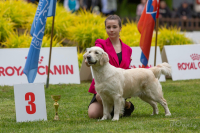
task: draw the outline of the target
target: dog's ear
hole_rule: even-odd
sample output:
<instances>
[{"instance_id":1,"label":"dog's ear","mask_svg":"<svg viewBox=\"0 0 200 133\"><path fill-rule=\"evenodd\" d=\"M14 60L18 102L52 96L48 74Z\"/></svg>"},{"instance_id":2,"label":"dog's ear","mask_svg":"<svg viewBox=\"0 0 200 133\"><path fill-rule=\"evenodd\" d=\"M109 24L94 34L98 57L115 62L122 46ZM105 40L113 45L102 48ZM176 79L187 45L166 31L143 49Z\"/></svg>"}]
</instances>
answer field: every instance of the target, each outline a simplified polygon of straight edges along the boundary
<instances>
[{"instance_id":1,"label":"dog's ear","mask_svg":"<svg viewBox=\"0 0 200 133\"><path fill-rule=\"evenodd\" d=\"M100 65L104 65L105 63L109 61L109 58L107 53L105 52L104 52L101 57L100 61Z\"/></svg>"}]
</instances>

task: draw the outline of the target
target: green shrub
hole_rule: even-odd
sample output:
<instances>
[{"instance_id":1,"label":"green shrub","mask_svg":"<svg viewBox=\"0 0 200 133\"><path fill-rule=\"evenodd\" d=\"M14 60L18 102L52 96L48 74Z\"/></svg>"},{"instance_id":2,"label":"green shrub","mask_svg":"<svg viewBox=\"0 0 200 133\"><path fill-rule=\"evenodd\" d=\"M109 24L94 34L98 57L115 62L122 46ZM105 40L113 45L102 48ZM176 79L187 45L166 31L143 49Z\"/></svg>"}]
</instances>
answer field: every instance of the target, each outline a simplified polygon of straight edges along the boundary
<instances>
[{"instance_id":1,"label":"green shrub","mask_svg":"<svg viewBox=\"0 0 200 133\"><path fill-rule=\"evenodd\" d=\"M3 17L7 19L11 19L12 22L16 24L15 25L16 27L29 28L33 21L36 10L37 9L35 4L28 3L23 0L8 0L4 1L0 1L0 12L2 16Z\"/></svg>"},{"instance_id":2,"label":"green shrub","mask_svg":"<svg viewBox=\"0 0 200 133\"><path fill-rule=\"evenodd\" d=\"M67 30L70 34L68 35L68 39L72 41L74 41L78 43L78 47L82 50L80 51L84 50L89 47L94 46L95 41L99 38L106 39L107 37L105 30L103 27L104 26L96 25L89 24L87 25L83 24L79 24L79 25L71 27L71 28Z\"/></svg>"},{"instance_id":3,"label":"green shrub","mask_svg":"<svg viewBox=\"0 0 200 133\"><path fill-rule=\"evenodd\" d=\"M80 69L82 65L83 57L84 53L82 52L80 53L79 51L77 55L78 55L78 61L79 69Z\"/></svg>"},{"instance_id":4,"label":"green shrub","mask_svg":"<svg viewBox=\"0 0 200 133\"><path fill-rule=\"evenodd\" d=\"M108 37L105 30L105 26L104 23L105 19L102 17L98 15L90 13L91 12L81 11L76 19L75 25L70 27L70 28L65 30L68 32L67 39L78 43L78 47L82 50L84 50L89 47L94 46L96 39L100 38L105 39Z\"/></svg>"},{"instance_id":5,"label":"green shrub","mask_svg":"<svg viewBox=\"0 0 200 133\"><path fill-rule=\"evenodd\" d=\"M104 23L102 24L104 24L105 19L106 18L101 15L97 15L92 13L85 10L80 10L76 16L77 16L76 19L75 23L74 21L75 25L75 26L79 24L87 24L85 25L89 24L93 24L96 25Z\"/></svg>"},{"instance_id":6,"label":"green shrub","mask_svg":"<svg viewBox=\"0 0 200 133\"><path fill-rule=\"evenodd\" d=\"M60 6L57 2L56 13L54 23L54 36L56 36L59 40L63 40L62 39L67 37L68 34L66 29L68 29L72 27L70 26L74 26L74 22L76 17L76 15L66 11L66 8L65 10L61 4ZM45 34L51 34L52 26L52 21L53 17L49 17L48 16L47 21L45 29Z\"/></svg>"},{"instance_id":7,"label":"green shrub","mask_svg":"<svg viewBox=\"0 0 200 133\"><path fill-rule=\"evenodd\" d=\"M141 36L137 28L137 24L133 22L130 22L126 23L126 24L122 26L122 29L120 33L120 37L123 42L131 47L137 46L141 45L139 44L140 42L140 38Z\"/></svg>"},{"instance_id":8,"label":"green shrub","mask_svg":"<svg viewBox=\"0 0 200 133\"><path fill-rule=\"evenodd\" d=\"M179 45L192 44L193 42L193 41L185 36L185 34L180 33L180 28L175 27L165 28L167 27L163 27L159 28L157 43L160 48L161 51L165 45ZM153 41L152 45L155 46L155 35L154 33Z\"/></svg>"},{"instance_id":9,"label":"green shrub","mask_svg":"<svg viewBox=\"0 0 200 133\"><path fill-rule=\"evenodd\" d=\"M10 19L6 19L2 17L0 17L0 42L4 42L9 35L9 34L13 32L13 27L14 25L11 21L10 23Z\"/></svg>"},{"instance_id":10,"label":"green shrub","mask_svg":"<svg viewBox=\"0 0 200 133\"><path fill-rule=\"evenodd\" d=\"M3 45L7 48L29 48L32 40L32 37L26 32L22 35L18 35L18 33L16 32L12 33L10 33L8 38L7 36L5 43L4 41L2 44ZM50 39L52 39L48 36L44 36L43 39L42 43L42 47L49 47L50 45ZM59 43L56 38L56 37L53 38L52 47L58 47L62 46L60 41Z\"/></svg>"},{"instance_id":11,"label":"green shrub","mask_svg":"<svg viewBox=\"0 0 200 133\"><path fill-rule=\"evenodd\" d=\"M50 47L50 45L51 37L49 35L45 35L43 38L42 45L42 47ZM63 40L60 41L59 42L56 36L54 36L52 42L52 47L62 47L62 43L61 45L62 41Z\"/></svg>"},{"instance_id":12,"label":"green shrub","mask_svg":"<svg viewBox=\"0 0 200 133\"><path fill-rule=\"evenodd\" d=\"M24 34L19 36L17 32L12 32L14 33L10 33L9 36L10 37L7 37L5 42L1 43L7 48L26 48L30 47L31 40L31 36L25 33Z\"/></svg>"}]
</instances>

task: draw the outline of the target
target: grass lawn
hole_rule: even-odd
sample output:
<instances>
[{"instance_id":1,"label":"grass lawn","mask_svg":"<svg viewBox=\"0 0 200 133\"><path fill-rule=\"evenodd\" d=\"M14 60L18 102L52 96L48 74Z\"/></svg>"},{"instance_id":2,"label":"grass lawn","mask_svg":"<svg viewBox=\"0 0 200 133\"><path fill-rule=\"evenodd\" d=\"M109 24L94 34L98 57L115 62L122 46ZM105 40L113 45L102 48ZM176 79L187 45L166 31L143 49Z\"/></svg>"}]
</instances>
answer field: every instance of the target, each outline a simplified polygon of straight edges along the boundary
<instances>
[{"instance_id":1,"label":"grass lawn","mask_svg":"<svg viewBox=\"0 0 200 133\"><path fill-rule=\"evenodd\" d=\"M158 104L159 111L159 115L151 116L152 111L152 107L138 98L131 98L130 101L132 101L135 106L135 110L130 117L126 117L122 118L118 121L114 121L108 120L104 121L100 121L93 119L89 119L87 113L88 105L93 95L87 92L91 82L85 82L78 85L70 84L54 85L50 85L48 89L45 89L46 102L47 116L48 121L24 122L20 123L16 123L15 105L14 98L14 90L12 86L0 86L0 132L4 133L11 132L24 132L49 132L76 132L104 132L113 133L117 132L122 133L138 132L142 133L151 132L183 132L187 133L192 132L200 132L200 80L174 81L168 80L165 82L161 83L163 88L164 96L168 103L169 108L173 116L167 117L164 116L164 109ZM60 106L59 107L58 114L60 118L60 121L53 121L54 116L55 112L53 104L54 102L50 97L54 94L60 94L61 98L58 102Z\"/></svg>"}]
</instances>

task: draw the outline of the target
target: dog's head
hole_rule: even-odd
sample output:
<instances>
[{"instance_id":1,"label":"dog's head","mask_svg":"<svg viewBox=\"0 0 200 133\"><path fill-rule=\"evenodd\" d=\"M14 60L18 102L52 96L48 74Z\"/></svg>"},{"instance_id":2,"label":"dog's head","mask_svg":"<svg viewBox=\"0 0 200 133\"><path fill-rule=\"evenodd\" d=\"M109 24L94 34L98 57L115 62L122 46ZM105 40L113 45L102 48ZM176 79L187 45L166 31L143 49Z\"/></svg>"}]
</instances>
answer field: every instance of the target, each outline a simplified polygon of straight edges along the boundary
<instances>
[{"instance_id":1,"label":"dog's head","mask_svg":"<svg viewBox=\"0 0 200 133\"><path fill-rule=\"evenodd\" d=\"M105 63L109 61L108 55L107 54L102 48L98 47L91 47L83 56L86 61L88 64L88 65L92 66L93 65L101 65L101 66L105 64Z\"/></svg>"}]
</instances>

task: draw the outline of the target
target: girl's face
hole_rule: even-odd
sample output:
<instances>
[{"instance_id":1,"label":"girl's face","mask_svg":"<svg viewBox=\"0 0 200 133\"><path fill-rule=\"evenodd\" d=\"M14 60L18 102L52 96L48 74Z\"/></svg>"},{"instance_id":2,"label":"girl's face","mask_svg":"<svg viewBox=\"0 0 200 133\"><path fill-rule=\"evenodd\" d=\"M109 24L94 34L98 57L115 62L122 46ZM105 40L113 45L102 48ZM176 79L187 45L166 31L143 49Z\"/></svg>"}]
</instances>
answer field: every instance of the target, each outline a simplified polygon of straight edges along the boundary
<instances>
[{"instance_id":1,"label":"girl's face","mask_svg":"<svg viewBox=\"0 0 200 133\"><path fill-rule=\"evenodd\" d=\"M111 38L112 39L119 38L119 32L121 31L121 27L119 27L119 25L118 20L107 20L106 23L106 31L110 39Z\"/></svg>"}]
</instances>

